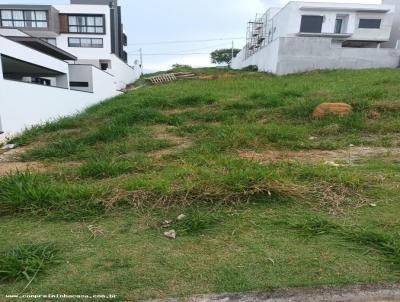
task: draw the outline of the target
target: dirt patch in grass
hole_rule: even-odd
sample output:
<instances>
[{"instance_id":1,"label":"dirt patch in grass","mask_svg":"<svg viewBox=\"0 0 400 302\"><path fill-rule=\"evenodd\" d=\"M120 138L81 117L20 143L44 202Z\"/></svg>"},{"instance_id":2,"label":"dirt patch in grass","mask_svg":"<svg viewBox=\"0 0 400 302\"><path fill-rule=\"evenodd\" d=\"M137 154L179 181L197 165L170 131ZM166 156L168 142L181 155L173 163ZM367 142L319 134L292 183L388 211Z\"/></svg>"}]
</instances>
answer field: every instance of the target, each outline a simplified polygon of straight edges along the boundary
<instances>
[{"instance_id":1,"label":"dirt patch in grass","mask_svg":"<svg viewBox=\"0 0 400 302\"><path fill-rule=\"evenodd\" d=\"M221 79L232 78L236 75L228 73L223 73L221 74L204 75L199 76L199 79L204 80L208 80Z\"/></svg>"},{"instance_id":2,"label":"dirt patch in grass","mask_svg":"<svg viewBox=\"0 0 400 302\"><path fill-rule=\"evenodd\" d=\"M240 158L255 160L264 162L268 162L292 159L310 162L337 161L350 161L350 162L364 158L380 156L387 156L393 160L400 160L400 148L370 147L351 147L353 148L334 150L304 150L300 151L278 150L267 150L262 152L258 152L245 150L239 152Z\"/></svg>"},{"instance_id":3,"label":"dirt patch in grass","mask_svg":"<svg viewBox=\"0 0 400 302\"><path fill-rule=\"evenodd\" d=\"M173 133L173 131L177 127L166 125L157 125L152 127L151 126L151 131L155 134L155 138L161 140L165 140L173 142L175 146L168 148L149 153L149 155L156 158L160 158L165 155L171 154L180 150L189 148L192 144L192 142L189 138L185 137L179 136Z\"/></svg>"},{"instance_id":4,"label":"dirt patch in grass","mask_svg":"<svg viewBox=\"0 0 400 302\"><path fill-rule=\"evenodd\" d=\"M36 162L0 162L0 176L19 171L22 172L32 171L33 172L39 172L47 170L47 169L43 164Z\"/></svg>"},{"instance_id":5,"label":"dirt patch in grass","mask_svg":"<svg viewBox=\"0 0 400 302\"><path fill-rule=\"evenodd\" d=\"M35 161L31 161L25 162L20 160L20 156L27 152L31 147L22 147L6 151L2 150L0 153L0 176L19 171L20 172L28 172L26 171L35 172L42 172L50 170L54 170L71 166L76 167L81 165L83 163L79 162L53 163L46 164L39 162Z\"/></svg>"},{"instance_id":6,"label":"dirt patch in grass","mask_svg":"<svg viewBox=\"0 0 400 302\"><path fill-rule=\"evenodd\" d=\"M178 114L189 112L192 112L198 110L198 108L194 108L190 107L188 108L177 108L162 110L162 113L168 116Z\"/></svg>"}]
</instances>

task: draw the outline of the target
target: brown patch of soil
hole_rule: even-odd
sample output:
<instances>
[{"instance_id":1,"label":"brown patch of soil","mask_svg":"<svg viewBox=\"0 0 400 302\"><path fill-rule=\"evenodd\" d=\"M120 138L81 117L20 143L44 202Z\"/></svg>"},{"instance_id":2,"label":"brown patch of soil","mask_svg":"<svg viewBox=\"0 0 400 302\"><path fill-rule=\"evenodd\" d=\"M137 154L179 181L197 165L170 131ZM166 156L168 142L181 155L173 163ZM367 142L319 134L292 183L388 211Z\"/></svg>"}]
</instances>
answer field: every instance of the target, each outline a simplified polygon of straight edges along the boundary
<instances>
[{"instance_id":1,"label":"brown patch of soil","mask_svg":"<svg viewBox=\"0 0 400 302\"><path fill-rule=\"evenodd\" d=\"M74 167L79 166L83 163L79 162L53 163L49 163L47 164L39 162L23 162L19 159L21 155L32 147L21 147L10 150L1 150L0 155L0 176L19 171L21 172L25 172L29 171L34 172L42 172L50 170L54 170L63 168L68 167Z\"/></svg>"},{"instance_id":2,"label":"brown patch of soil","mask_svg":"<svg viewBox=\"0 0 400 302\"><path fill-rule=\"evenodd\" d=\"M192 145L192 141L186 137L182 137L177 135L172 132L177 127L166 125L159 125L151 127L151 128L157 139L170 141L176 144L175 146L161 150L150 153L150 155L157 158L161 158L162 156L170 154L178 151L184 149L188 148Z\"/></svg>"},{"instance_id":3,"label":"brown patch of soil","mask_svg":"<svg viewBox=\"0 0 400 302\"><path fill-rule=\"evenodd\" d=\"M310 162L333 161L352 161L368 157L383 156L388 156L394 160L400 160L400 148L369 147L353 147L348 149L332 150L309 150L299 151L277 150L267 150L263 152L247 151L240 151L239 156L245 159L257 160L263 162L270 162L290 159Z\"/></svg>"},{"instance_id":4,"label":"brown patch of soil","mask_svg":"<svg viewBox=\"0 0 400 302\"><path fill-rule=\"evenodd\" d=\"M224 74L219 74L207 75L199 76L199 79L204 80L209 80L225 78L231 78L235 76L232 74L226 73L222 73Z\"/></svg>"},{"instance_id":5,"label":"brown patch of soil","mask_svg":"<svg viewBox=\"0 0 400 302\"><path fill-rule=\"evenodd\" d=\"M47 168L42 164L38 162L0 162L0 176L4 175L18 171L22 172L31 171L38 172L45 171Z\"/></svg>"},{"instance_id":6,"label":"brown patch of soil","mask_svg":"<svg viewBox=\"0 0 400 302\"><path fill-rule=\"evenodd\" d=\"M183 113L190 112L197 110L198 110L198 108L194 108L188 107L190 108L181 108L167 109L162 111L163 114L167 115L171 115Z\"/></svg>"}]
</instances>

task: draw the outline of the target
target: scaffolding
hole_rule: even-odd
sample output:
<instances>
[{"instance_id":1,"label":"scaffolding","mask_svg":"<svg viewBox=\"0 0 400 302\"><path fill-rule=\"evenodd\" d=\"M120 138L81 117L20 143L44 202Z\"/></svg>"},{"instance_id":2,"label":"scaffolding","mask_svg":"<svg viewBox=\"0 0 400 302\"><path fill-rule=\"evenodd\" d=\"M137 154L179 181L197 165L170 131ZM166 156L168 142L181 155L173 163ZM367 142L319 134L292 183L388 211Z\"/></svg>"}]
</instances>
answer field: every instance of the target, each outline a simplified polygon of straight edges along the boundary
<instances>
[{"instance_id":1,"label":"scaffolding","mask_svg":"<svg viewBox=\"0 0 400 302\"><path fill-rule=\"evenodd\" d=\"M260 17L256 16L256 18L248 22L247 31L246 49L245 60L259 51L259 50L273 41L273 37L276 29L273 25L273 20L274 19L270 18L271 12L267 11L265 14Z\"/></svg>"}]
</instances>

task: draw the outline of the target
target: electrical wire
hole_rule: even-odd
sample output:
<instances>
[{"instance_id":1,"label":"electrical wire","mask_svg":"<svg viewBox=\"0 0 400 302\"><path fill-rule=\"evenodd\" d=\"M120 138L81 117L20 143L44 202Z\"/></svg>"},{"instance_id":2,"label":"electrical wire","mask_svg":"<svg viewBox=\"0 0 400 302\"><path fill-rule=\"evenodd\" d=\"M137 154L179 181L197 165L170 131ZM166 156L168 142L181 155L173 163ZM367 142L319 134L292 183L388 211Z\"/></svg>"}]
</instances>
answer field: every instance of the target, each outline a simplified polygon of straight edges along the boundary
<instances>
[{"instance_id":1,"label":"electrical wire","mask_svg":"<svg viewBox=\"0 0 400 302\"><path fill-rule=\"evenodd\" d=\"M150 42L140 43L136 43L128 44L128 46L133 46L133 45L137 46L144 45L153 45L172 44L191 43L202 42L221 41L225 41L240 40L247 39L244 37L235 37L231 38L222 38L214 39L194 40L184 40L170 41Z\"/></svg>"}]
</instances>

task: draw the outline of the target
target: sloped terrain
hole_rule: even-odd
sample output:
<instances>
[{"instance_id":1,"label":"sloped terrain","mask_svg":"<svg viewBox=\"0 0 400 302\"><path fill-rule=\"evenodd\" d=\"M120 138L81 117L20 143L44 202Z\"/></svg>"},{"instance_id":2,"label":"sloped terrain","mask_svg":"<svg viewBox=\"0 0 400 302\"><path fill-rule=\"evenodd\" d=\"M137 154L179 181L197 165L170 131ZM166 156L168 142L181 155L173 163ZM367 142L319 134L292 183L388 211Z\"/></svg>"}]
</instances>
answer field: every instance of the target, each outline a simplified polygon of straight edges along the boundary
<instances>
[{"instance_id":1,"label":"sloped terrain","mask_svg":"<svg viewBox=\"0 0 400 302\"><path fill-rule=\"evenodd\" d=\"M356 283L397 282L400 270L400 187L400 71L394 70L334 71L277 77L260 73L230 71L219 69L192 70L201 76L195 80L183 80L159 86L146 86L90 108L81 114L30 129L14 140L20 148L0 155L0 239L5 253L26 242L55 244L58 248L59 263L50 265L31 282L28 292L117 293L120 299L145 299L217 292L232 292L273 288ZM352 106L353 112L343 117L331 115L316 119L311 116L315 107L324 102L344 102ZM20 292L29 280L8 280L0 286L1 293ZM162 233L176 230L177 239L168 239Z\"/></svg>"}]
</instances>

